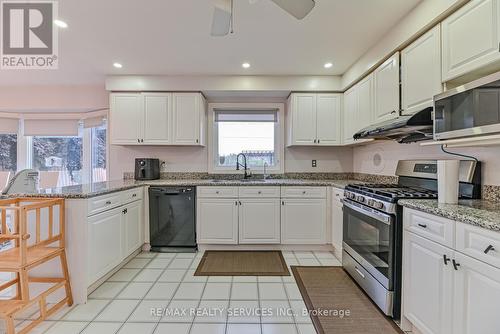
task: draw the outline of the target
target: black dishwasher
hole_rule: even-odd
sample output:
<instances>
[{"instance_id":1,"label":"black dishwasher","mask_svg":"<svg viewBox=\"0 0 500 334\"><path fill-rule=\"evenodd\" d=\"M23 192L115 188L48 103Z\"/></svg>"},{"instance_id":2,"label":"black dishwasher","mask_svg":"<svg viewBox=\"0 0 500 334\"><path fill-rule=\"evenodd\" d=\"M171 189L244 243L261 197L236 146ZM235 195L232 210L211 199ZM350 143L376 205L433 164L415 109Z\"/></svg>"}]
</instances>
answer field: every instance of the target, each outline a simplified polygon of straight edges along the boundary
<instances>
[{"instance_id":1,"label":"black dishwasher","mask_svg":"<svg viewBox=\"0 0 500 334\"><path fill-rule=\"evenodd\" d=\"M196 241L195 225L196 199L196 191L194 187L149 187L150 216L150 239L151 251L161 252L192 251L196 251L197 246Z\"/></svg>"}]
</instances>

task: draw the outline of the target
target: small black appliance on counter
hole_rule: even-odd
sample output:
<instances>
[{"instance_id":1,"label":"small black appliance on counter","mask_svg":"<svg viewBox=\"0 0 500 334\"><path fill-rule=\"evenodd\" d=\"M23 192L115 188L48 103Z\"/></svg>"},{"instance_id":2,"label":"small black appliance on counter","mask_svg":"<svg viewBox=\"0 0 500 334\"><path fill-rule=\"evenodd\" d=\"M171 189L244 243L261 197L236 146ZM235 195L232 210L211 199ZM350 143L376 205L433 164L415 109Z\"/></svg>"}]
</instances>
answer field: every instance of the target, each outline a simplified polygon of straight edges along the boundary
<instances>
[{"instance_id":1,"label":"small black appliance on counter","mask_svg":"<svg viewBox=\"0 0 500 334\"><path fill-rule=\"evenodd\" d=\"M160 178L160 164L159 159L147 158L135 158L135 180L154 180Z\"/></svg>"}]
</instances>

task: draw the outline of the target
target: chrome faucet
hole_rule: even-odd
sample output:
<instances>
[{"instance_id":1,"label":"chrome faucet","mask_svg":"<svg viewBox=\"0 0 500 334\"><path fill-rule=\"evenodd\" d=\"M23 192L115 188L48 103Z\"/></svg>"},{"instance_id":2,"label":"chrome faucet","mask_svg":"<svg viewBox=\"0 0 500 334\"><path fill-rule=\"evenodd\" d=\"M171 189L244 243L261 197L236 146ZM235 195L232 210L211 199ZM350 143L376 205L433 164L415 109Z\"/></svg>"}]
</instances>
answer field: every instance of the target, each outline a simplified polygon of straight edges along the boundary
<instances>
[{"instance_id":1,"label":"chrome faucet","mask_svg":"<svg viewBox=\"0 0 500 334\"><path fill-rule=\"evenodd\" d=\"M263 179L266 180L268 176L267 175L266 170L269 165L268 164L265 160L264 162L263 169Z\"/></svg>"},{"instance_id":2,"label":"chrome faucet","mask_svg":"<svg viewBox=\"0 0 500 334\"><path fill-rule=\"evenodd\" d=\"M244 179L247 179L250 175L248 172L247 162L247 158L245 154L243 153L241 153L237 155L236 164L236 170L240 171L240 167L243 167L244 169ZM244 165L240 164L239 160L240 156L243 156L244 160Z\"/></svg>"}]
</instances>

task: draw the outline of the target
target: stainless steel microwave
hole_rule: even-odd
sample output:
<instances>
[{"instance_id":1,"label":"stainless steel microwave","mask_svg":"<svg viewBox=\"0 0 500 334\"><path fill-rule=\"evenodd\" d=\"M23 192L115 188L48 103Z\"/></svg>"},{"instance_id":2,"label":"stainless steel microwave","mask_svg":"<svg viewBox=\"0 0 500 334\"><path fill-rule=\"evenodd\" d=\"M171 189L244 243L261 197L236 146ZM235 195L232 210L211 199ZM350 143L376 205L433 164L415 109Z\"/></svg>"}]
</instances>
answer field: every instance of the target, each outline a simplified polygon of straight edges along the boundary
<instances>
[{"instance_id":1,"label":"stainless steel microwave","mask_svg":"<svg viewBox=\"0 0 500 334\"><path fill-rule=\"evenodd\" d=\"M500 71L491 75L487 76L451 90L445 92L434 97L434 139L437 140L466 137L487 134L500 133Z\"/></svg>"}]
</instances>

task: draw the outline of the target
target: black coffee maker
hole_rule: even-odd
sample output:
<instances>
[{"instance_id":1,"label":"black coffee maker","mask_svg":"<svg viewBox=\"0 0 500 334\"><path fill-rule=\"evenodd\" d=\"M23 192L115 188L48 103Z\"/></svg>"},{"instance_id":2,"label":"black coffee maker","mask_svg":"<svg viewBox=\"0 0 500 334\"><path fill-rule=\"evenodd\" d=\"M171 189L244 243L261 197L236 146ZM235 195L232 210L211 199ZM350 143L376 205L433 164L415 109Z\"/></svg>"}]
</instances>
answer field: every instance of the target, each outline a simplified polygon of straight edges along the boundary
<instances>
[{"instance_id":1,"label":"black coffee maker","mask_svg":"<svg viewBox=\"0 0 500 334\"><path fill-rule=\"evenodd\" d=\"M154 180L160 178L160 163L159 159L147 158L135 158L135 180Z\"/></svg>"}]
</instances>

